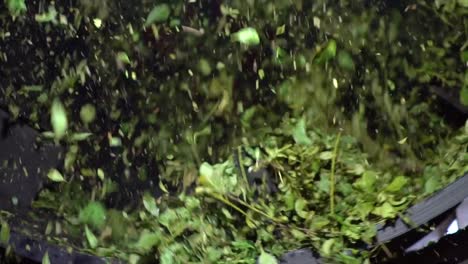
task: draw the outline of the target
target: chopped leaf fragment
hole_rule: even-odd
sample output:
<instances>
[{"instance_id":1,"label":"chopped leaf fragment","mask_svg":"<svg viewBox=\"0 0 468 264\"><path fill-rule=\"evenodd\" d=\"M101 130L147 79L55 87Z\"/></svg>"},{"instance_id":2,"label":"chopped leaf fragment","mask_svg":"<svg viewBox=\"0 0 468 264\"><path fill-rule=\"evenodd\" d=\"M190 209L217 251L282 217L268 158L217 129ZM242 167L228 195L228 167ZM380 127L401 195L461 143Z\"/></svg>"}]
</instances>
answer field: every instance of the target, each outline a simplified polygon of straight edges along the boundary
<instances>
[{"instance_id":1,"label":"chopped leaf fragment","mask_svg":"<svg viewBox=\"0 0 468 264\"><path fill-rule=\"evenodd\" d=\"M65 182L65 180L61 173L56 169L52 168L54 169L50 169L47 175L49 179L55 182Z\"/></svg>"},{"instance_id":2,"label":"chopped leaf fragment","mask_svg":"<svg viewBox=\"0 0 468 264\"><path fill-rule=\"evenodd\" d=\"M254 46L260 44L260 38L255 28L249 27L241 29L237 32L232 34L232 40L248 46Z\"/></svg>"},{"instance_id":3,"label":"chopped leaf fragment","mask_svg":"<svg viewBox=\"0 0 468 264\"><path fill-rule=\"evenodd\" d=\"M65 109L61 101L57 98L53 100L51 110L51 122L54 134L56 139L59 140L64 137L67 131L68 127L68 123L67 114Z\"/></svg>"},{"instance_id":4,"label":"chopped leaf fragment","mask_svg":"<svg viewBox=\"0 0 468 264\"><path fill-rule=\"evenodd\" d=\"M159 4L154 7L149 14L147 18L145 23L145 27L149 26L154 23L159 23L167 21L170 15L171 11L171 10L168 4Z\"/></svg>"}]
</instances>

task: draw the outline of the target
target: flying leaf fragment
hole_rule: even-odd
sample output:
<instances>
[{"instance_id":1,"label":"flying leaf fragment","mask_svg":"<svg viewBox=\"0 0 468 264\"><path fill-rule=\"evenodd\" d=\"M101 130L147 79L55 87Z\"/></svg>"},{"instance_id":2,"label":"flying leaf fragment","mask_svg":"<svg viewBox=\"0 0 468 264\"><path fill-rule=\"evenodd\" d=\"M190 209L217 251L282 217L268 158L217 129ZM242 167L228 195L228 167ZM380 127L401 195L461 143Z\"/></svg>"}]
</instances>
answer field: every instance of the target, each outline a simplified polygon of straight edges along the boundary
<instances>
[{"instance_id":1,"label":"flying leaf fragment","mask_svg":"<svg viewBox=\"0 0 468 264\"><path fill-rule=\"evenodd\" d=\"M322 245L321 249L322 253L326 256L330 256L331 254L332 247L335 242L336 241L332 238L325 241Z\"/></svg>"},{"instance_id":2,"label":"flying leaf fragment","mask_svg":"<svg viewBox=\"0 0 468 264\"><path fill-rule=\"evenodd\" d=\"M101 28L102 24L102 20L98 18L94 18L96 19L93 19L93 24L94 24L96 28Z\"/></svg>"},{"instance_id":3,"label":"flying leaf fragment","mask_svg":"<svg viewBox=\"0 0 468 264\"><path fill-rule=\"evenodd\" d=\"M126 52L118 52L117 54L117 58L121 63L126 64L131 64L131 61L129 57Z\"/></svg>"},{"instance_id":4,"label":"flying leaf fragment","mask_svg":"<svg viewBox=\"0 0 468 264\"><path fill-rule=\"evenodd\" d=\"M79 218L80 222L90 226L97 229L101 229L105 224L106 218L106 210L102 204L98 202L94 201L95 202L89 202L87 206L80 211Z\"/></svg>"},{"instance_id":5,"label":"flying leaf fragment","mask_svg":"<svg viewBox=\"0 0 468 264\"><path fill-rule=\"evenodd\" d=\"M405 186L408 181L408 180L406 177L402 176L397 176L386 188L387 191L392 192L396 192L398 191Z\"/></svg>"},{"instance_id":6,"label":"flying leaf fragment","mask_svg":"<svg viewBox=\"0 0 468 264\"><path fill-rule=\"evenodd\" d=\"M59 140L64 137L67 131L68 127L68 121L66 111L63 105L60 100L57 98L52 102L51 111L51 122L54 134L56 139Z\"/></svg>"},{"instance_id":7,"label":"flying leaf fragment","mask_svg":"<svg viewBox=\"0 0 468 264\"><path fill-rule=\"evenodd\" d=\"M96 248L98 244L98 241L96 237L93 233L88 227L86 224L85 229L85 234L90 247L91 248Z\"/></svg>"},{"instance_id":8,"label":"flying leaf fragment","mask_svg":"<svg viewBox=\"0 0 468 264\"><path fill-rule=\"evenodd\" d=\"M326 45L317 55L314 59L314 63L319 64L321 64L327 62L332 59L335 58L337 50L337 45L336 41L332 39Z\"/></svg>"},{"instance_id":9,"label":"flying leaf fragment","mask_svg":"<svg viewBox=\"0 0 468 264\"><path fill-rule=\"evenodd\" d=\"M159 23L164 22L169 18L171 10L168 4L159 4L154 7L149 14L147 18L144 26L146 27L154 23Z\"/></svg>"},{"instance_id":10,"label":"flying leaf fragment","mask_svg":"<svg viewBox=\"0 0 468 264\"><path fill-rule=\"evenodd\" d=\"M398 141L398 144L402 145L406 143L407 139L407 137L404 138Z\"/></svg>"},{"instance_id":11,"label":"flying leaf fragment","mask_svg":"<svg viewBox=\"0 0 468 264\"><path fill-rule=\"evenodd\" d=\"M0 242L4 244L7 244L10 238L10 228L7 222L1 222L0 235Z\"/></svg>"},{"instance_id":12,"label":"flying leaf fragment","mask_svg":"<svg viewBox=\"0 0 468 264\"><path fill-rule=\"evenodd\" d=\"M155 199L150 194L146 193L145 194L143 197L143 204L145 208L150 214L154 216L158 216L159 214L159 210L156 205Z\"/></svg>"},{"instance_id":13,"label":"flying leaf fragment","mask_svg":"<svg viewBox=\"0 0 468 264\"><path fill-rule=\"evenodd\" d=\"M137 248L142 250L146 252L151 250L151 248L158 244L160 241L160 239L161 235L157 233L151 233L144 231L144 233L142 233L138 241L135 245Z\"/></svg>"},{"instance_id":14,"label":"flying leaf fragment","mask_svg":"<svg viewBox=\"0 0 468 264\"><path fill-rule=\"evenodd\" d=\"M100 168L98 168L97 171L97 176L102 180L104 180L105 176L104 171Z\"/></svg>"},{"instance_id":15,"label":"flying leaf fragment","mask_svg":"<svg viewBox=\"0 0 468 264\"><path fill-rule=\"evenodd\" d=\"M308 137L306 130L305 123L305 119L303 118L301 118L294 128L292 134L294 139L297 144L304 145L310 145L312 144L312 140Z\"/></svg>"},{"instance_id":16,"label":"flying leaf fragment","mask_svg":"<svg viewBox=\"0 0 468 264\"><path fill-rule=\"evenodd\" d=\"M281 35L285 33L285 26L283 23L283 25L277 28L276 30L276 34L277 36Z\"/></svg>"},{"instance_id":17,"label":"flying leaf fragment","mask_svg":"<svg viewBox=\"0 0 468 264\"><path fill-rule=\"evenodd\" d=\"M51 264L49 256L47 250L42 259L42 264Z\"/></svg>"},{"instance_id":18,"label":"flying leaf fragment","mask_svg":"<svg viewBox=\"0 0 468 264\"><path fill-rule=\"evenodd\" d=\"M80 117L83 122L84 123L88 124L94 121L96 116L96 110L93 104L86 104L82 106L80 110Z\"/></svg>"},{"instance_id":19,"label":"flying leaf fragment","mask_svg":"<svg viewBox=\"0 0 468 264\"><path fill-rule=\"evenodd\" d=\"M82 141L86 139L92 135L92 133L87 132L84 132L80 133L76 133L72 134L71 139L71 141Z\"/></svg>"},{"instance_id":20,"label":"flying leaf fragment","mask_svg":"<svg viewBox=\"0 0 468 264\"><path fill-rule=\"evenodd\" d=\"M25 0L6 0L6 4L9 11L12 16L17 16L26 11L27 9L25 2Z\"/></svg>"},{"instance_id":21,"label":"flying leaf fragment","mask_svg":"<svg viewBox=\"0 0 468 264\"><path fill-rule=\"evenodd\" d=\"M52 168L54 169L50 169L47 175L49 179L55 182L65 182L65 180L61 173L56 169Z\"/></svg>"},{"instance_id":22,"label":"flying leaf fragment","mask_svg":"<svg viewBox=\"0 0 468 264\"><path fill-rule=\"evenodd\" d=\"M258 259L258 264L277 264L278 262L276 258L272 255L262 250L262 251Z\"/></svg>"},{"instance_id":23,"label":"flying leaf fragment","mask_svg":"<svg viewBox=\"0 0 468 264\"><path fill-rule=\"evenodd\" d=\"M260 38L255 28L249 27L241 29L237 32L232 34L232 40L248 46L254 46L260 44Z\"/></svg>"}]
</instances>

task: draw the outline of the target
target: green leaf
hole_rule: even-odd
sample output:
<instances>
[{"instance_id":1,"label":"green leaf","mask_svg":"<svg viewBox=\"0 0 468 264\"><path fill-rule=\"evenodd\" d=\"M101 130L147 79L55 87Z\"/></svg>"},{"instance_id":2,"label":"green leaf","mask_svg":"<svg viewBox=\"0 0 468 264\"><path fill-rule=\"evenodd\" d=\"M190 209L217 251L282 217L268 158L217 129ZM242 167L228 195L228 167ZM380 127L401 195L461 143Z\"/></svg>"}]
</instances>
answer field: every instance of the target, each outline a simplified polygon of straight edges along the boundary
<instances>
[{"instance_id":1,"label":"green leaf","mask_svg":"<svg viewBox=\"0 0 468 264\"><path fill-rule=\"evenodd\" d=\"M27 9L27 7L25 3L25 0L5 0L6 2L7 7L9 11L12 16L17 16L26 11Z\"/></svg>"},{"instance_id":2,"label":"green leaf","mask_svg":"<svg viewBox=\"0 0 468 264\"><path fill-rule=\"evenodd\" d=\"M118 52L117 54L117 58L121 63L126 64L131 64L131 61L128 55L126 54L128 53L122 52Z\"/></svg>"},{"instance_id":3,"label":"green leaf","mask_svg":"<svg viewBox=\"0 0 468 264\"><path fill-rule=\"evenodd\" d=\"M362 174L361 178L354 183L355 186L363 190L368 192L372 192L374 189L374 185L377 179L377 175L375 172L371 171L366 171Z\"/></svg>"},{"instance_id":4,"label":"green leaf","mask_svg":"<svg viewBox=\"0 0 468 264\"><path fill-rule=\"evenodd\" d=\"M332 59L335 58L336 54L337 46L336 41L332 39L326 45L324 49L323 49L318 53L314 59L314 63L319 64L321 64L327 62Z\"/></svg>"},{"instance_id":5,"label":"green leaf","mask_svg":"<svg viewBox=\"0 0 468 264\"><path fill-rule=\"evenodd\" d=\"M112 147L118 147L122 146L122 141L120 137L115 137L113 136L109 138L109 145Z\"/></svg>"},{"instance_id":6,"label":"green leaf","mask_svg":"<svg viewBox=\"0 0 468 264\"><path fill-rule=\"evenodd\" d=\"M65 182L65 180L61 173L56 169L52 168L54 169L50 169L47 175L49 179L55 182Z\"/></svg>"},{"instance_id":7,"label":"green leaf","mask_svg":"<svg viewBox=\"0 0 468 264\"><path fill-rule=\"evenodd\" d=\"M459 5L463 7L468 8L468 0L459 0L457 1Z\"/></svg>"},{"instance_id":8,"label":"green leaf","mask_svg":"<svg viewBox=\"0 0 468 264\"><path fill-rule=\"evenodd\" d=\"M166 248L162 250L160 257L160 264L173 264L174 262L174 256L173 252L170 249Z\"/></svg>"},{"instance_id":9,"label":"green leaf","mask_svg":"<svg viewBox=\"0 0 468 264\"><path fill-rule=\"evenodd\" d=\"M212 70L212 69L209 63L206 59L202 58L203 59L200 59L198 64L198 68L200 72L203 76L207 76L211 74Z\"/></svg>"},{"instance_id":10,"label":"green leaf","mask_svg":"<svg viewBox=\"0 0 468 264\"><path fill-rule=\"evenodd\" d=\"M70 140L73 141L82 141L86 139L92 135L92 133L86 132L82 132L80 133L73 133Z\"/></svg>"},{"instance_id":11,"label":"green leaf","mask_svg":"<svg viewBox=\"0 0 468 264\"><path fill-rule=\"evenodd\" d=\"M384 218L392 218L396 216L397 212L396 210L390 203L386 202L384 204L378 207L374 208L375 209L371 212L374 214L380 216Z\"/></svg>"},{"instance_id":12,"label":"green leaf","mask_svg":"<svg viewBox=\"0 0 468 264\"><path fill-rule=\"evenodd\" d=\"M94 18L93 21L94 26L97 28L101 28L102 24L102 20L98 18Z\"/></svg>"},{"instance_id":13,"label":"green leaf","mask_svg":"<svg viewBox=\"0 0 468 264\"><path fill-rule=\"evenodd\" d=\"M397 176L386 188L387 191L392 192L396 192L400 190L405 186L408 181L408 180L406 177L402 176Z\"/></svg>"},{"instance_id":14,"label":"green leaf","mask_svg":"<svg viewBox=\"0 0 468 264\"><path fill-rule=\"evenodd\" d=\"M106 219L106 210L103 205L99 202L94 201L89 203L88 204L88 205L80 211L79 218L80 222L89 225L94 228L99 229L100 229L104 226Z\"/></svg>"},{"instance_id":15,"label":"green leaf","mask_svg":"<svg viewBox=\"0 0 468 264\"><path fill-rule=\"evenodd\" d=\"M88 227L86 224L85 229L85 234L90 247L91 248L93 249L97 247L98 243L98 241L96 237L93 233Z\"/></svg>"},{"instance_id":16,"label":"green leaf","mask_svg":"<svg viewBox=\"0 0 468 264\"><path fill-rule=\"evenodd\" d=\"M333 157L334 156L332 151L323 151L325 152L321 152L319 155L319 158L322 160L331 160Z\"/></svg>"},{"instance_id":17,"label":"green leaf","mask_svg":"<svg viewBox=\"0 0 468 264\"><path fill-rule=\"evenodd\" d=\"M42 259L42 264L51 264L49 256L47 250Z\"/></svg>"},{"instance_id":18,"label":"green leaf","mask_svg":"<svg viewBox=\"0 0 468 264\"><path fill-rule=\"evenodd\" d=\"M97 175L103 182L105 177L104 171L100 168L98 168L97 171Z\"/></svg>"},{"instance_id":19,"label":"green leaf","mask_svg":"<svg viewBox=\"0 0 468 264\"><path fill-rule=\"evenodd\" d=\"M237 32L232 34L232 40L248 46L252 46L260 44L260 38L255 28L248 27L242 29Z\"/></svg>"},{"instance_id":20,"label":"green leaf","mask_svg":"<svg viewBox=\"0 0 468 264\"><path fill-rule=\"evenodd\" d=\"M155 233L151 233L144 231L140 236L139 240L138 241L135 246L139 249L144 250L142 251L147 252L149 251L160 242L160 240L161 234Z\"/></svg>"},{"instance_id":21,"label":"green leaf","mask_svg":"<svg viewBox=\"0 0 468 264\"><path fill-rule=\"evenodd\" d=\"M283 24L282 26L278 27L277 26L276 32L276 36L277 36L281 35L285 33L285 25Z\"/></svg>"},{"instance_id":22,"label":"green leaf","mask_svg":"<svg viewBox=\"0 0 468 264\"><path fill-rule=\"evenodd\" d=\"M334 245L335 241L332 237L331 239L326 240L322 245L321 249L322 253L326 256L330 256L331 254L332 246Z\"/></svg>"},{"instance_id":23,"label":"green leaf","mask_svg":"<svg viewBox=\"0 0 468 264\"><path fill-rule=\"evenodd\" d=\"M237 184L237 179L235 175L230 175L225 173L230 163L226 162L221 164L210 165L209 163L205 162L200 165L199 172L200 173L199 182L202 186L207 187L211 190L221 193L226 193L234 190Z\"/></svg>"},{"instance_id":24,"label":"green leaf","mask_svg":"<svg viewBox=\"0 0 468 264\"><path fill-rule=\"evenodd\" d=\"M155 6L149 14L147 18L144 26L146 27L154 23L159 23L164 22L169 18L171 11L171 10L168 4L160 4Z\"/></svg>"},{"instance_id":25,"label":"green leaf","mask_svg":"<svg viewBox=\"0 0 468 264\"><path fill-rule=\"evenodd\" d=\"M51 111L51 122L54 134L56 139L59 140L64 137L66 133L68 128L68 121L66 111L63 105L60 100L57 98L52 102Z\"/></svg>"},{"instance_id":26,"label":"green leaf","mask_svg":"<svg viewBox=\"0 0 468 264\"><path fill-rule=\"evenodd\" d=\"M154 216L158 216L159 214L159 210L156 205L156 202L153 196L152 197L149 193L145 193L143 196L143 204L145 208L150 214Z\"/></svg>"},{"instance_id":27,"label":"green leaf","mask_svg":"<svg viewBox=\"0 0 468 264\"><path fill-rule=\"evenodd\" d=\"M461 89L460 94L460 101L463 105L468 106L468 84L467 84Z\"/></svg>"},{"instance_id":28,"label":"green leaf","mask_svg":"<svg viewBox=\"0 0 468 264\"><path fill-rule=\"evenodd\" d=\"M296 200L295 205L295 210L298 215L302 218L307 218L308 214L308 213L305 209L307 206L307 201L305 199L299 198L301 199Z\"/></svg>"},{"instance_id":29,"label":"green leaf","mask_svg":"<svg viewBox=\"0 0 468 264\"><path fill-rule=\"evenodd\" d=\"M8 244L10 237L10 228L8 223L7 222L3 222L1 223L0 234L0 242L4 244Z\"/></svg>"},{"instance_id":30,"label":"green leaf","mask_svg":"<svg viewBox=\"0 0 468 264\"><path fill-rule=\"evenodd\" d=\"M308 137L306 130L305 123L305 119L303 118L301 118L296 125L293 130L293 132L292 134L294 139L297 144L303 145L307 145L307 146L312 144L312 140Z\"/></svg>"},{"instance_id":31,"label":"green leaf","mask_svg":"<svg viewBox=\"0 0 468 264\"><path fill-rule=\"evenodd\" d=\"M262 251L258 259L258 264L277 264L278 262L276 258L272 255L262 250Z\"/></svg>"},{"instance_id":32,"label":"green leaf","mask_svg":"<svg viewBox=\"0 0 468 264\"><path fill-rule=\"evenodd\" d=\"M85 105L81 107L80 113L80 117L83 122L83 123L88 124L94 121L96 116L96 110L93 104L85 104Z\"/></svg>"},{"instance_id":33,"label":"green leaf","mask_svg":"<svg viewBox=\"0 0 468 264\"><path fill-rule=\"evenodd\" d=\"M427 180L425 182L424 186L425 194L430 194L437 190L437 189L441 187L441 184L438 175L433 175Z\"/></svg>"},{"instance_id":34,"label":"green leaf","mask_svg":"<svg viewBox=\"0 0 468 264\"><path fill-rule=\"evenodd\" d=\"M338 54L337 58L339 66L343 68L344 69L351 71L355 69L355 65L353 59L350 54L346 51L344 50L342 50L338 52Z\"/></svg>"},{"instance_id":35,"label":"green leaf","mask_svg":"<svg viewBox=\"0 0 468 264\"><path fill-rule=\"evenodd\" d=\"M58 13L55 8L54 6L49 6L48 11L47 13L37 14L35 16L35 20L40 23L44 23L49 22L57 23L57 22L56 18Z\"/></svg>"}]
</instances>

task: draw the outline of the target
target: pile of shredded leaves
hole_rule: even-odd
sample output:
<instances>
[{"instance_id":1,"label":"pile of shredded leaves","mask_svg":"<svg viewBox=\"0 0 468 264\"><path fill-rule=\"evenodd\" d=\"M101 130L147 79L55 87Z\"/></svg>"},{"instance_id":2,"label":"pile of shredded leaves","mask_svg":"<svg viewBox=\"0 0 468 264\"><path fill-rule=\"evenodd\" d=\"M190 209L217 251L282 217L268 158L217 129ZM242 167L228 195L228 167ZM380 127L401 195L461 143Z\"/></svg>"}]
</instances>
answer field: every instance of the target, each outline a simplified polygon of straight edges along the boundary
<instances>
[{"instance_id":1,"label":"pile of shredded leaves","mask_svg":"<svg viewBox=\"0 0 468 264\"><path fill-rule=\"evenodd\" d=\"M1 67L0 102L15 117L42 131L40 142L63 145L66 150L62 167L50 169L46 177L51 186L43 190L33 205L34 209L51 212L58 217L49 222L44 235L53 242L94 254L135 263L253 263L270 264L287 251L302 248L314 248L329 263L368 263L379 247L375 247L376 224L395 219L410 206L445 186L468 171L468 125L452 116L441 116L446 110L431 90L460 108L468 106L467 2L463 0L435 1L341 1L332 5L324 0L171 1L134 3L130 1L87 0L60 2L5 0L1 7L0 54ZM74 239L59 239L63 234Z\"/></svg>"}]
</instances>

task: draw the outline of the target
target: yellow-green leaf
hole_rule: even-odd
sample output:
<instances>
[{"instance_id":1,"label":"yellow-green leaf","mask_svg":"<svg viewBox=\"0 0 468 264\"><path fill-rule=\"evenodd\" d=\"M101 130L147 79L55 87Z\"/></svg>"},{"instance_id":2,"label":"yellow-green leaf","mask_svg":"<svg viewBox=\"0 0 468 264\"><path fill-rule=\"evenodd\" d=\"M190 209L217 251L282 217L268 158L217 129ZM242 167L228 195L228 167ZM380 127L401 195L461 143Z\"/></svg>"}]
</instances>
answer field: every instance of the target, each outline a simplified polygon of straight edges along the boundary
<instances>
[{"instance_id":1,"label":"yellow-green leaf","mask_svg":"<svg viewBox=\"0 0 468 264\"><path fill-rule=\"evenodd\" d=\"M159 243L161 234L155 233L151 233L144 231L146 232L142 233L137 243L135 244L136 248L142 250L146 252Z\"/></svg>"},{"instance_id":2,"label":"yellow-green leaf","mask_svg":"<svg viewBox=\"0 0 468 264\"><path fill-rule=\"evenodd\" d=\"M255 28L248 27L242 29L237 32L232 34L232 41L236 41L249 46L252 46L260 44L260 39L258 34Z\"/></svg>"},{"instance_id":3,"label":"yellow-green leaf","mask_svg":"<svg viewBox=\"0 0 468 264\"><path fill-rule=\"evenodd\" d=\"M53 168L54 169L50 169L47 175L49 179L55 182L65 182L65 180L63 176L57 169Z\"/></svg>"},{"instance_id":4,"label":"yellow-green leaf","mask_svg":"<svg viewBox=\"0 0 468 264\"><path fill-rule=\"evenodd\" d=\"M80 117L83 122L83 123L87 124L92 122L95 120L96 114L96 110L93 104L86 104L85 105L81 107L80 113Z\"/></svg>"},{"instance_id":5,"label":"yellow-green leaf","mask_svg":"<svg viewBox=\"0 0 468 264\"><path fill-rule=\"evenodd\" d=\"M293 130L292 135L296 143L302 145L311 145L312 143L311 139L308 137L306 129L305 119L303 118L301 118L296 125Z\"/></svg>"},{"instance_id":6,"label":"yellow-green leaf","mask_svg":"<svg viewBox=\"0 0 468 264\"><path fill-rule=\"evenodd\" d=\"M276 258L272 255L262 250L262 251L258 259L258 264L277 264L278 262Z\"/></svg>"},{"instance_id":7,"label":"yellow-green leaf","mask_svg":"<svg viewBox=\"0 0 468 264\"><path fill-rule=\"evenodd\" d=\"M326 62L336 57L337 45L336 41L332 39L326 45L317 55L314 59L314 62L317 64L321 64Z\"/></svg>"},{"instance_id":8,"label":"yellow-green leaf","mask_svg":"<svg viewBox=\"0 0 468 264\"><path fill-rule=\"evenodd\" d=\"M408 181L408 180L406 177L402 176L397 176L386 188L387 191L392 192L396 192L398 191L405 186Z\"/></svg>"},{"instance_id":9,"label":"yellow-green leaf","mask_svg":"<svg viewBox=\"0 0 468 264\"><path fill-rule=\"evenodd\" d=\"M64 137L67 131L68 127L68 121L66 111L61 101L57 98L52 102L51 113L51 122L54 134L56 139L58 140Z\"/></svg>"},{"instance_id":10,"label":"yellow-green leaf","mask_svg":"<svg viewBox=\"0 0 468 264\"><path fill-rule=\"evenodd\" d=\"M155 6L149 14L147 18L145 23L145 27L150 25L156 22L157 23L164 22L169 18L171 10L168 4L160 4Z\"/></svg>"},{"instance_id":11,"label":"yellow-green leaf","mask_svg":"<svg viewBox=\"0 0 468 264\"><path fill-rule=\"evenodd\" d=\"M10 238L10 228L8 223L7 222L3 222L1 223L0 234L0 242L4 244L7 244Z\"/></svg>"},{"instance_id":12,"label":"yellow-green leaf","mask_svg":"<svg viewBox=\"0 0 468 264\"><path fill-rule=\"evenodd\" d=\"M49 256L47 250L42 259L42 264L51 264Z\"/></svg>"},{"instance_id":13,"label":"yellow-green leaf","mask_svg":"<svg viewBox=\"0 0 468 264\"><path fill-rule=\"evenodd\" d=\"M86 224L85 229L85 234L90 247L91 248L96 248L98 244L98 241L96 237L93 233L88 227Z\"/></svg>"},{"instance_id":14,"label":"yellow-green leaf","mask_svg":"<svg viewBox=\"0 0 468 264\"><path fill-rule=\"evenodd\" d=\"M27 9L25 2L25 0L6 0L6 4L9 11L12 16L17 16L22 13L26 11Z\"/></svg>"},{"instance_id":15,"label":"yellow-green leaf","mask_svg":"<svg viewBox=\"0 0 468 264\"><path fill-rule=\"evenodd\" d=\"M145 193L143 196L143 204L145 208L150 214L154 216L158 216L159 214L159 210L156 205L155 199L149 193Z\"/></svg>"}]
</instances>

